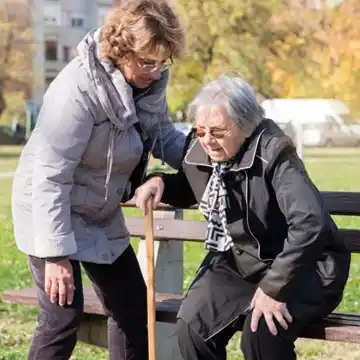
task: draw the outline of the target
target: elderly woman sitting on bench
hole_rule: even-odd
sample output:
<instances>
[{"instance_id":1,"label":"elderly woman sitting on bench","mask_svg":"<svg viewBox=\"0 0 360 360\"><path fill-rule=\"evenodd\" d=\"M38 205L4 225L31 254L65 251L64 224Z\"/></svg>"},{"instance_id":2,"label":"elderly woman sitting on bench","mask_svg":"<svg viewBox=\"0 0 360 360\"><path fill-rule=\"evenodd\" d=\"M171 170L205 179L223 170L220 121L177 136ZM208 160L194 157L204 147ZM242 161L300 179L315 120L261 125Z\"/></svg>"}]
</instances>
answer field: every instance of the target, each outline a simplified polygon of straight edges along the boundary
<instances>
[{"instance_id":1,"label":"elderly woman sitting on bench","mask_svg":"<svg viewBox=\"0 0 360 360\"><path fill-rule=\"evenodd\" d=\"M203 87L189 106L187 118L196 125L188 137L181 169L175 174L155 173L150 175L148 181L137 190L137 204L143 211L148 197L154 197L154 207L161 201L176 207L187 207L196 204L208 223L205 245L208 251L184 300L178 315L178 339L182 356L186 360L205 360L226 359L226 345L234 333L242 329L241 348L246 360L295 360L294 342L306 326L332 312L340 302L349 271L350 256L334 223L325 208L318 191L310 179L291 141L273 121L265 118L250 85L240 78L222 76Z\"/></svg>"}]
</instances>

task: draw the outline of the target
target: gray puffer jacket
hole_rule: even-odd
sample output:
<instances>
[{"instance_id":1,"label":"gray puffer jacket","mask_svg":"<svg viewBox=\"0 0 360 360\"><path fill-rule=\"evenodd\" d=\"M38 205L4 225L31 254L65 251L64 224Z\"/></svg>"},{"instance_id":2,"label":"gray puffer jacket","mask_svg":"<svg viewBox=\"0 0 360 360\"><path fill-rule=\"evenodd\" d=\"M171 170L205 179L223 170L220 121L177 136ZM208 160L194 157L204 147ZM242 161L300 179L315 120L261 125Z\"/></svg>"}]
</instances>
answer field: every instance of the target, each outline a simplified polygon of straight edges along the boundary
<instances>
[{"instance_id":1,"label":"gray puffer jacket","mask_svg":"<svg viewBox=\"0 0 360 360\"><path fill-rule=\"evenodd\" d=\"M147 89L134 98L132 88L126 82L121 72L111 62L99 59L99 30L88 34L78 46L79 55L61 72L47 90L36 126L22 153L13 182L12 207L15 238L19 249L27 254L43 258L49 257L68 256L73 259L99 263L112 263L129 245L129 236L119 203L128 190L128 179L139 161L143 150L143 144L134 124L139 121L143 134L151 141L153 154L175 168L179 168L185 139L184 135L174 129L168 116L166 99L167 71Z\"/></svg>"}]
</instances>

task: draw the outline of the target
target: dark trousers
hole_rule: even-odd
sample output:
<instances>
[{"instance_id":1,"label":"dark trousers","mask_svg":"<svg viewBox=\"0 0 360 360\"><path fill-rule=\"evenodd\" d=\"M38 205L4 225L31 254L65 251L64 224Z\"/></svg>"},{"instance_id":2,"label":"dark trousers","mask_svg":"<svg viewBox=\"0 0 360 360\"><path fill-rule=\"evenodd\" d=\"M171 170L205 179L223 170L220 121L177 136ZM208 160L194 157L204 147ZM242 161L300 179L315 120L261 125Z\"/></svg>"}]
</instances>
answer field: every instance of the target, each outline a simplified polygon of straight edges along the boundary
<instances>
[{"instance_id":1,"label":"dark trousers","mask_svg":"<svg viewBox=\"0 0 360 360\"><path fill-rule=\"evenodd\" d=\"M241 349L246 360L295 360L296 358L294 343L299 333L303 329L304 324L298 321L294 321L286 331L277 324L278 333L277 337L271 334L264 319L260 320L257 332L252 332L250 328L251 320L251 312L243 320L244 322L241 343ZM226 346L231 338L238 330L235 326L230 325L214 336L205 342L184 320L179 319L177 325L178 325L177 334L181 354L184 360L226 360Z\"/></svg>"},{"instance_id":2,"label":"dark trousers","mask_svg":"<svg viewBox=\"0 0 360 360\"><path fill-rule=\"evenodd\" d=\"M91 280L94 288L108 316L108 326L109 360L147 360L147 327L146 304L146 286L137 259L131 246L120 256L113 264L109 265L82 262L83 267ZM77 333L83 314L83 292L80 265L78 261L71 261L73 267L75 290L73 303L62 307L57 304L51 303L49 297L44 290L44 280L45 260L30 256L29 261L30 267L34 281L37 287L40 310L28 360L68 360L71 356L77 340Z\"/></svg>"}]
</instances>

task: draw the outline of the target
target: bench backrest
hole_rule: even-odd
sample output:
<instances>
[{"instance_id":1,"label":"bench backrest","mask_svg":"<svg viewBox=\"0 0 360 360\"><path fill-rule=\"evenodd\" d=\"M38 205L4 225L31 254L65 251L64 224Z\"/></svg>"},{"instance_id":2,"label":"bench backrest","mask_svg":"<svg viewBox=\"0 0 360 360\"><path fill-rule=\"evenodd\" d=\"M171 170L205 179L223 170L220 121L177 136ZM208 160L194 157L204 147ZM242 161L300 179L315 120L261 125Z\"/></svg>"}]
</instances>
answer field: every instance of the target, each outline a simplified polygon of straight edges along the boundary
<instances>
[{"instance_id":1,"label":"bench backrest","mask_svg":"<svg viewBox=\"0 0 360 360\"><path fill-rule=\"evenodd\" d=\"M167 205L161 204L158 209L164 212L176 212L175 218L154 218L154 233L155 239L162 241L177 240L199 242L203 242L206 232L206 224L204 221L192 220L184 220L184 216L183 209L175 209ZM321 193L325 206L331 215L356 216L360 216L360 192L335 192L325 191ZM339 229L350 252L360 252L360 229ZM136 218L126 217L127 226L131 236L143 238L145 234L144 223L143 218ZM124 207L135 207L134 203L130 202L122 205ZM197 207L194 207L189 210L197 211Z\"/></svg>"}]
</instances>

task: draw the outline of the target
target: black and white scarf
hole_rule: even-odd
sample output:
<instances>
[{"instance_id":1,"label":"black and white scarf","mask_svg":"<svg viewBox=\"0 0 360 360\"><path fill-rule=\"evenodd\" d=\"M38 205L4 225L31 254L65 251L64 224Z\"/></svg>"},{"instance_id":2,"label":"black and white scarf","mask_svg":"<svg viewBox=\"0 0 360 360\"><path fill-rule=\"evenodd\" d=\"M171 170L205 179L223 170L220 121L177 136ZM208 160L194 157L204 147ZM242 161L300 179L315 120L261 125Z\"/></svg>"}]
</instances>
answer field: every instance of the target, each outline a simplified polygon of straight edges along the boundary
<instances>
[{"instance_id":1,"label":"black and white scarf","mask_svg":"<svg viewBox=\"0 0 360 360\"><path fill-rule=\"evenodd\" d=\"M234 163L229 161L230 162L212 162L213 169L212 174L206 188L199 206L200 212L204 215L208 222L205 244L206 249L214 251L224 252L230 249L233 245L233 241L231 237L227 226L226 209L228 205L228 198L227 191L223 177L230 169Z\"/></svg>"}]
</instances>

